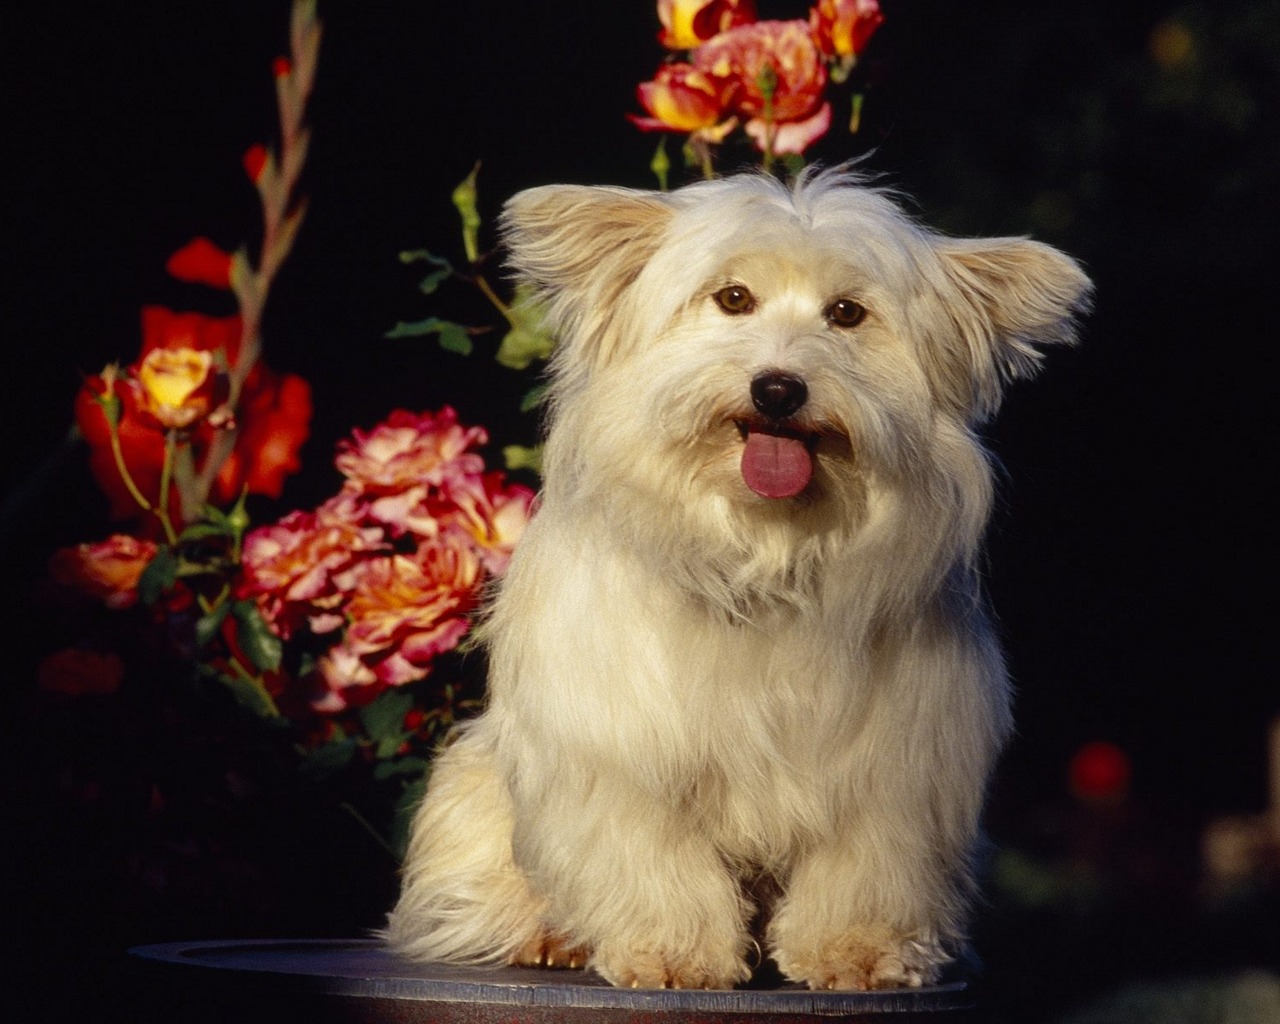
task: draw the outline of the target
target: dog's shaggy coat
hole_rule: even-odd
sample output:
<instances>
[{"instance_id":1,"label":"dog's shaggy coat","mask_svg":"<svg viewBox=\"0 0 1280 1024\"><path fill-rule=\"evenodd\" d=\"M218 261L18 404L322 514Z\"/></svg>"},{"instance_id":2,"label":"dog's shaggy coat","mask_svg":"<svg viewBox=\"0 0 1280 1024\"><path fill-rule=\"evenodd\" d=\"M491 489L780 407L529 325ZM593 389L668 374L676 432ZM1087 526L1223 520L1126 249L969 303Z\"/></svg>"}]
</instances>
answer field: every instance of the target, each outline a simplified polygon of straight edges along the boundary
<instances>
[{"instance_id":1,"label":"dog's shaggy coat","mask_svg":"<svg viewBox=\"0 0 1280 1024\"><path fill-rule=\"evenodd\" d=\"M746 980L762 947L787 977L815 987L860 988L929 984L963 945L984 786L1010 722L1008 682L974 568L992 501L992 470L974 429L997 409L1006 381L1036 369L1042 345L1069 342L1090 287L1073 260L1029 239L955 240L920 227L891 197L844 170L805 175L791 188L763 176L737 176L663 193L554 185L517 194L505 212L505 237L517 275L540 290L559 341L552 368L544 494L483 626L491 657L488 706L440 755L415 824L400 895L384 936L409 957L453 962L586 963L616 985L723 987Z\"/></svg>"}]
</instances>

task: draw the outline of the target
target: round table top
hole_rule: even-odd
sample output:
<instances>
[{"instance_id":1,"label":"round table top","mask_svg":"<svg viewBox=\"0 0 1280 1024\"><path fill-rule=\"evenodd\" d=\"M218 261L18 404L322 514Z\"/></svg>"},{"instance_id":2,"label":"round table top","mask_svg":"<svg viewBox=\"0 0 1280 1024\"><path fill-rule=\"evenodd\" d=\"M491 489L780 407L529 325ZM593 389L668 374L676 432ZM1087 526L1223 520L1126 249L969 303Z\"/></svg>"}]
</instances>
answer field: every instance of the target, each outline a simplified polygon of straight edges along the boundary
<instances>
[{"instance_id":1,"label":"round table top","mask_svg":"<svg viewBox=\"0 0 1280 1024\"><path fill-rule=\"evenodd\" d=\"M640 1020L719 1021L886 1020L952 1020L947 1011L962 1011L973 1007L972 990L963 980L924 988L862 992L812 991L799 985L725 990L655 990L614 988L593 972L515 967L473 967L417 963L402 959L372 939L278 939L200 941L138 946L128 952L148 962L202 970L200 981L270 988L281 994L395 1001L395 1019L493 1021Z\"/></svg>"}]
</instances>

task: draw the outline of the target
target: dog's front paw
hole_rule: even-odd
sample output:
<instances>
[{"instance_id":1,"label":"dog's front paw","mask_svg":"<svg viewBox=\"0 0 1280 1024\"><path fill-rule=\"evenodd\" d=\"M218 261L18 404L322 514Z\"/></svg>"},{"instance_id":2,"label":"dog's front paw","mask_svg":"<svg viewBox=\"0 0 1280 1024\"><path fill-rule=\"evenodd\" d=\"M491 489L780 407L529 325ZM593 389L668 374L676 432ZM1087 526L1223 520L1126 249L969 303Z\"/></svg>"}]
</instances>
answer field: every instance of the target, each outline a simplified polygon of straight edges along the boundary
<instances>
[{"instance_id":1,"label":"dog's front paw","mask_svg":"<svg viewBox=\"0 0 1280 1024\"><path fill-rule=\"evenodd\" d=\"M729 989L749 977L750 971L744 961L734 956L711 957L694 954L674 955L652 950L606 950L597 951L591 965L608 981L618 987L651 988Z\"/></svg>"},{"instance_id":2,"label":"dog's front paw","mask_svg":"<svg viewBox=\"0 0 1280 1024\"><path fill-rule=\"evenodd\" d=\"M947 958L936 942L899 932L887 926L875 925L850 929L810 950L790 952L779 949L776 959L781 970L791 980L808 984L811 989L865 990L918 987L935 983Z\"/></svg>"},{"instance_id":3,"label":"dog's front paw","mask_svg":"<svg viewBox=\"0 0 1280 1024\"><path fill-rule=\"evenodd\" d=\"M564 936L546 931L542 931L514 952L510 958L510 963L519 966L574 969L584 967L590 956L590 950L585 947L573 944Z\"/></svg>"}]
</instances>

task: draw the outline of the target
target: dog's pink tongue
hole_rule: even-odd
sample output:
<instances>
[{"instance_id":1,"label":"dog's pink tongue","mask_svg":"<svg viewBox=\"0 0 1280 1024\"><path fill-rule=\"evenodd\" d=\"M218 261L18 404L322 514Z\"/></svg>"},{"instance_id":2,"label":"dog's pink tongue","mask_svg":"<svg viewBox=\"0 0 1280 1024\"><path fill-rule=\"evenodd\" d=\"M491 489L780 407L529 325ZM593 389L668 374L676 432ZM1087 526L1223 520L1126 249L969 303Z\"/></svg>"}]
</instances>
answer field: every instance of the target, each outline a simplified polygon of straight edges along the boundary
<instances>
[{"instance_id":1,"label":"dog's pink tongue","mask_svg":"<svg viewBox=\"0 0 1280 1024\"><path fill-rule=\"evenodd\" d=\"M741 472L748 487L758 495L768 498L785 498L797 495L808 485L813 469L811 457L804 443L798 439L752 430L748 432L741 462Z\"/></svg>"}]
</instances>

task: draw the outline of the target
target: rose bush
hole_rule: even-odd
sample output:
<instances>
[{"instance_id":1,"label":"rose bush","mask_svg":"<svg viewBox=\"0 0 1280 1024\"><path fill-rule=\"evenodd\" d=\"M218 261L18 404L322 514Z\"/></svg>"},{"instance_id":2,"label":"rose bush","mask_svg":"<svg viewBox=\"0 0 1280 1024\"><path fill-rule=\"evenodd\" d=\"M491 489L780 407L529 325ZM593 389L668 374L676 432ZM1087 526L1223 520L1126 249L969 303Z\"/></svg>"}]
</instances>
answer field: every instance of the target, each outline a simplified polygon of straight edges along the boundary
<instances>
[{"instance_id":1,"label":"rose bush","mask_svg":"<svg viewBox=\"0 0 1280 1024\"><path fill-rule=\"evenodd\" d=\"M535 509L535 491L491 467L483 453L489 431L462 422L452 406L424 411L397 409L337 442L332 458L333 488L316 506L264 513L261 502L281 499L311 432L312 389L303 375L272 369L263 359L262 318L278 271L293 248L307 205L296 193L310 141L304 114L315 77L320 31L313 0L294 0L289 54L272 63L279 119L278 141L250 145L240 158L243 174L257 195L262 217L259 247L231 251L200 235L170 254L165 269L176 281L213 290L218 313L145 305L137 355L85 378L74 400L75 421L114 530L104 540L74 544L54 554L50 576L57 588L105 615L131 617L141 639L124 642L124 627L100 628L49 654L39 672L42 690L57 700L122 697L166 725L185 713L187 720L211 720L221 742L232 730L219 715L250 716L272 754L298 766L300 777L325 781L349 770L393 795L392 847L436 743L482 692L482 662L465 663L468 634L486 586L504 572ZM882 20L877 0L818 0L805 19L759 20L752 0L657 0L658 41L668 52L651 79L636 88L643 115L628 115L641 130L684 135L690 165L713 176L712 150L736 139L755 149L767 170L776 156L795 163L833 124L832 86L845 81ZM535 294L519 291L507 298L489 281L474 170L452 194L462 222L464 266L424 250L402 253L401 260L429 267L419 290L430 296L449 278L475 285L505 324L494 357L513 372L536 368L555 351ZM493 327L458 324L433 315L392 327L387 337L435 336L448 352L467 354ZM503 449L507 470L539 471L540 449L511 444ZM520 407L536 410L542 393L535 385Z\"/></svg>"},{"instance_id":2,"label":"rose bush","mask_svg":"<svg viewBox=\"0 0 1280 1024\"><path fill-rule=\"evenodd\" d=\"M700 164L708 177L713 173L709 147L723 143L738 127L762 154L766 171L776 156L799 157L829 130L834 115L827 94L830 83L845 83L883 18L877 0L819 0L805 20L756 20L755 3L659 1L658 13L662 28L658 40L671 50L685 51L684 59L669 59L659 66L653 78L637 86L637 98L647 115L628 115L641 130L685 134L689 161ZM862 94L854 91L850 130L856 130Z\"/></svg>"}]
</instances>

